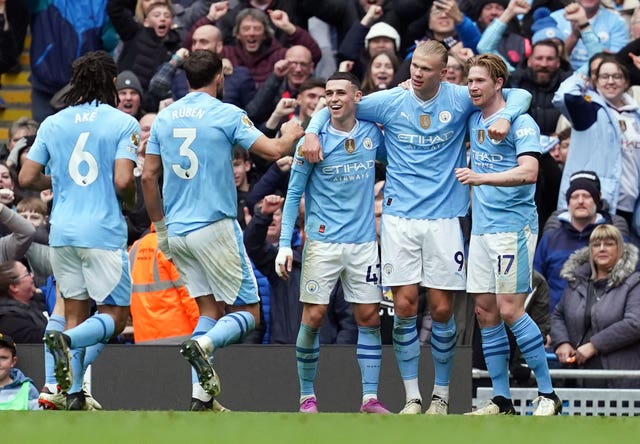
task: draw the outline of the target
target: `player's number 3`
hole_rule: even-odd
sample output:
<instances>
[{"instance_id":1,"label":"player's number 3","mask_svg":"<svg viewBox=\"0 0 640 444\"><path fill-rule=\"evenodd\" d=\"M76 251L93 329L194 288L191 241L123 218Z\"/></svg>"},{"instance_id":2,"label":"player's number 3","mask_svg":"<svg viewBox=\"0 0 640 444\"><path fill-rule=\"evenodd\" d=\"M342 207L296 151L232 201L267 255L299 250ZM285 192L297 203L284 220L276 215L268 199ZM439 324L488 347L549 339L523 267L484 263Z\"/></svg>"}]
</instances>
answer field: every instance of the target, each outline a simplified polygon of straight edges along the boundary
<instances>
[{"instance_id":1,"label":"player's number 3","mask_svg":"<svg viewBox=\"0 0 640 444\"><path fill-rule=\"evenodd\" d=\"M190 147L193 142L196 138L196 128L173 128L173 138L183 138L184 140L179 148L179 152L180 156L187 157L190 166L186 169L181 166L182 165L176 163L172 164L172 170L180 178L189 180L194 178L198 171L199 166L199 162L196 154Z\"/></svg>"},{"instance_id":2,"label":"player's number 3","mask_svg":"<svg viewBox=\"0 0 640 444\"><path fill-rule=\"evenodd\" d=\"M85 187L94 182L98 176L98 165L94 156L90 152L84 151L90 132L84 132L79 135L69 160L68 171L73 181L80 186ZM81 173L81 165L86 164L86 166L82 168L87 170L86 174Z\"/></svg>"}]
</instances>

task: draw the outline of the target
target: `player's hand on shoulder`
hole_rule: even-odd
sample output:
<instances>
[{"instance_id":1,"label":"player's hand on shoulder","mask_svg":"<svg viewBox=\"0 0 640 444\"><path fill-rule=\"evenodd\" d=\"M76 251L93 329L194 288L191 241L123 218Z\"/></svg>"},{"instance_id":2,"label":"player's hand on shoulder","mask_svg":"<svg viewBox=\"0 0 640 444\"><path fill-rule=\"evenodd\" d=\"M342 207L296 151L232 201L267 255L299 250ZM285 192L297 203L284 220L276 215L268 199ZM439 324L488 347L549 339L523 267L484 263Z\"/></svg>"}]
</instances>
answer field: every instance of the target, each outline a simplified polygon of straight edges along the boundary
<instances>
[{"instance_id":1,"label":"player's hand on shoulder","mask_svg":"<svg viewBox=\"0 0 640 444\"><path fill-rule=\"evenodd\" d=\"M287 135L292 137L296 140L304 136L305 135L304 130L300 124L290 119L281 126L280 131L283 135Z\"/></svg>"},{"instance_id":2,"label":"player's hand on shoulder","mask_svg":"<svg viewBox=\"0 0 640 444\"><path fill-rule=\"evenodd\" d=\"M319 139L317 135L313 133L307 133L301 146L302 150L302 154L305 159L309 162L316 163L323 160L322 150Z\"/></svg>"},{"instance_id":3,"label":"player's hand on shoulder","mask_svg":"<svg viewBox=\"0 0 640 444\"><path fill-rule=\"evenodd\" d=\"M488 129L488 135L490 139L494 140L501 141L505 139L511 127L511 123L506 119L502 118L498 118Z\"/></svg>"},{"instance_id":4,"label":"player's hand on shoulder","mask_svg":"<svg viewBox=\"0 0 640 444\"><path fill-rule=\"evenodd\" d=\"M289 276L292 270L293 254L291 247L280 247L275 261L275 270L278 276L286 280Z\"/></svg>"},{"instance_id":5,"label":"player's hand on shoulder","mask_svg":"<svg viewBox=\"0 0 640 444\"><path fill-rule=\"evenodd\" d=\"M404 81L399 83L398 86L402 88L404 90L409 90L411 85L411 79L408 79Z\"/></svg>"}]
</instances>

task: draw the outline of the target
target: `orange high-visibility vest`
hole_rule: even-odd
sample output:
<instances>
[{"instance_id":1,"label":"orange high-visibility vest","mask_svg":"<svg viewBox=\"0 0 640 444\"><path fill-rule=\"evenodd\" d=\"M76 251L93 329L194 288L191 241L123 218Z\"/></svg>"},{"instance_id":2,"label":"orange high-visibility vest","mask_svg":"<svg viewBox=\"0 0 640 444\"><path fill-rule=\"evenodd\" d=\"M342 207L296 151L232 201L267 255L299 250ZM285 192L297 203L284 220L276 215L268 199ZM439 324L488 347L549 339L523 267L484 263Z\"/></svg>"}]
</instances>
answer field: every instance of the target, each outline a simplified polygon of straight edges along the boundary
<instances>
[{"instance_id":1,"label":"orange high-visibility vest","mask_svg":"<svg viewBox=\"0 0 640 444\"><path fill-rule=\"evenodd\" d=\"M162 338L187 335L191 335L198 321L199 311L195 300L190 297L181 280L177 268L163 254L157 247L157 234L153 232L146 235L134 243L130 249L129 254L132 282L132 292L130 309L133 322L135 343Z\"/></svg>"}]
</instances>

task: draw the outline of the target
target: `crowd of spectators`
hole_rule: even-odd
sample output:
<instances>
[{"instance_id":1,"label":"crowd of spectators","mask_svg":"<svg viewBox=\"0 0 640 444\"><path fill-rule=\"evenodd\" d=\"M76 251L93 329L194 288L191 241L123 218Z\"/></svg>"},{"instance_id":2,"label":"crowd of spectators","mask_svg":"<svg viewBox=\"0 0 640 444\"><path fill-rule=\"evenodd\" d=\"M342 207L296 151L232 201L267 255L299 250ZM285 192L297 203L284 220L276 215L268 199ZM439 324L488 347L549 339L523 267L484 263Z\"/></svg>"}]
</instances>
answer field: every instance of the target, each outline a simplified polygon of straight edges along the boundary
<instances>
[{"instance_id":1,"label":"crowd of spectators","mask_svg":"<svg viewBox=\"0 0 640 444\"><path fill-rule=\"evenodd\" d=\"M589 237L597 226L610 223L618 227L626 246L617 245L625 267L623 280L637 279L628 268L635 267L640 227L640 110L633 87L640 85L640 3L636 0L509 0L320 0L100 0L18 1L0 0L0 72L15 72L28 24L31 35L30 58L33 118L17 118L0 153L0 279L0 331L11 335L16 342L39 342L47 322L41 312L51 312L51 268L48 262L47 218L53 198L50 191L37 194L19 189L16 175L41 122L58 109L56 97L67 88L72 60L89 51L103 49L113 54L120 72L116 81L120 110L140 120L142 133L137 175L143 166L145 141L156 113L189 91L182 63L192 50L207 49L224 56L224 101L244 109L257 127L270 137L276 135L281 124L295 118L304 128L314 112L324 105L324 79L333 73L326 66L357 74L365 94L391 88L407 79L412 51L418 41L435 38L444 44L450 53L444 81L466 85L466 61L475 54L489 52L502 56L511 70L508 86L526 89L533 95L529 112L540 127L542 149L536 195L540 232L535 268L551 287L547 313L553 316L548 344L562 361L582 345L578 339L592 337L599 359L590 368L621 361L606 355L617 348L596 340L596 331L578 334L567 323L584 321L573 317L577 295L562 303L563 292L588 286L584 263L589 262ZM264 325L248 340L258 343L295 343L302 309L298 299L300 256L305 242L303 202L294 236L294 276L285 282L277 277L273 267L279 237L281 210L261 206L264 196L286 196L291 156L270 164L239 149L233 160L238 199L238 218L260 287ZM175 270L158 249L142 199L139 182L136 208L126 210L134 281L132 306L135 341L191 333L195 313ZM334 290L322 342L355 343L356 324L339 286ZM627 325L630 350L640 346L638 322ZM147 328L154 320L168 324L178 318L181 329ZM162 304L147 303L149 294L163 293ZM376 167L376 179L384 180L384 166ZM313 27L312 16L325 22L327 27ZM620 318L634 307L620 306ZM324 51L318 42L330 42L330 51ZM469 316L460 316L466 324L474 323ZM428 322L430 314L419 314Z\"/></svg>"}]
</instances>

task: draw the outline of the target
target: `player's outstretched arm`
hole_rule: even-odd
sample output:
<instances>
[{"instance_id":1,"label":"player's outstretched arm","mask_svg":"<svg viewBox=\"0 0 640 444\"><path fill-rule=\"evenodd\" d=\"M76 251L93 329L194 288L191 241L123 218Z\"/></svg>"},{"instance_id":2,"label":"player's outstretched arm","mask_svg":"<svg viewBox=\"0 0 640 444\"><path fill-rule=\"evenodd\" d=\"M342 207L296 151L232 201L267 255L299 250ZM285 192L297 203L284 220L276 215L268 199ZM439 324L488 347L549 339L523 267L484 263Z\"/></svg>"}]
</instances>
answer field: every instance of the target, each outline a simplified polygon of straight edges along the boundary
<instances>
[{"instance_id":1,"label":"player's outstretched arm","mask_svg":"<svg viewBox=\"0 0 640 444\"><path fill-rule=\"evenodd\" d=\"M530 106L532 98L532 94L523 89L517 88L503 88L503 95L506 102L506 106L502 111L499 116L511 122L513 122L518 116L527 112Z\"/></svg>"},{"instance_id":2,"label":"player's outstretched arm","mask_svg":"<svg viewBox=\"0 0 640 444\"><path fill-rule=\"evenodd\" d=\"M262 135L251 145L250 150L267 160L274 161L279 159L287 155L291 155L296 142L304 135L304 129L297 123L291 120L284 123L280 128L281 136L277 138L272 139Z\"/></svg>"},{"instance_id":3,"label":"player's outstretched arm","mask_svg":"<svg viewBox=\"0 0 640 444\"><path fill-rule=\"evenodd\" d=\"M50 176L44 175L42 171L43 165L30 159L26 159L25 162L21 168L19 175L19 181L20 187L41 191L51 188L52 185Z\"/></svg>"}]
</instances>

